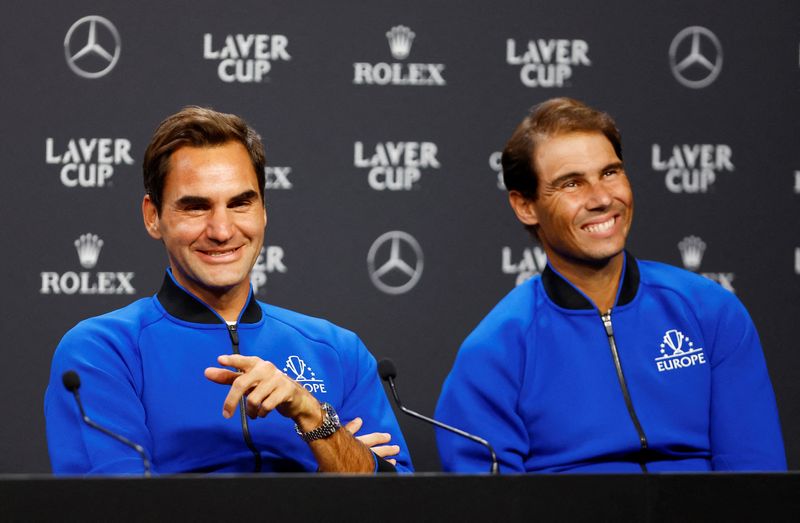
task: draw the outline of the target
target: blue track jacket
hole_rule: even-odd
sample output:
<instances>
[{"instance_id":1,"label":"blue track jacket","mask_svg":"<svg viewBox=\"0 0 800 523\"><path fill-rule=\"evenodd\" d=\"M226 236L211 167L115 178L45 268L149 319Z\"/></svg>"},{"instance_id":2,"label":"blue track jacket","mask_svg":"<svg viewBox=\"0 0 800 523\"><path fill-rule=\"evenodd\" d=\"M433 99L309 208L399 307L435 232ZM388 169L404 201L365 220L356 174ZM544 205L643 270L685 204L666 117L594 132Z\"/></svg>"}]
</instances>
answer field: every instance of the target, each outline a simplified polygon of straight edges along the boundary
<instances>
[{"instance_id":1,"label":"blue track jacket","mask_svg":"<svg viewBox=\"0 0 800 523\"><path fill-rule=\"evenodd\" d=\"M144 446L156 473L213 472L253 472L255 459L245 443L239 413L227 420L222 417L222 405L230 386L216 384L204 378L204 368L218 365L217 356L232 353L232 336L225 322L211 309L178 285L169 271L158 294L108 314L83 321L65 335L55 353L45 400L48 447L54 474L142 474L143 462L135 451L84 424L72 395L62 385L62 373L73 368L79 373L82 384L80 394L88 416L101 425ZM359 416L365 421L360 433L388 432L402 451L397 458L397 471L412 471L408 449L376 372L376 362L355 334L324 321L255 301L251 294L237 325L240 353L268 360L313 393L317 399L333 404L343 424ZM318 467L307 444L295 433L293 421L274 412L263 418L248 421L252 440L263 459L263 472L315 471Z\"/></svg>"},{"instance_id":2,"label":"blue track jacket","mask_svg":"<svg viewBox=\"0 0 800 523\"><path fill-rule=\"evenodd\" d=\"M706 278L663 264L636 260L627 253L616 304L604 319L587 297L549 266L541 274L513 290L496 306L463 343L452 370L444 384L436 412L437 418L487 439L497 450L501 472L637 472L734 470L739 471L786 470L786 462L775 400L756 329L741 302L732 294ZM484 472L490 469L487 449L447 432L437 431L439 452L445 471Z\"/></svg>"}]
</instances>

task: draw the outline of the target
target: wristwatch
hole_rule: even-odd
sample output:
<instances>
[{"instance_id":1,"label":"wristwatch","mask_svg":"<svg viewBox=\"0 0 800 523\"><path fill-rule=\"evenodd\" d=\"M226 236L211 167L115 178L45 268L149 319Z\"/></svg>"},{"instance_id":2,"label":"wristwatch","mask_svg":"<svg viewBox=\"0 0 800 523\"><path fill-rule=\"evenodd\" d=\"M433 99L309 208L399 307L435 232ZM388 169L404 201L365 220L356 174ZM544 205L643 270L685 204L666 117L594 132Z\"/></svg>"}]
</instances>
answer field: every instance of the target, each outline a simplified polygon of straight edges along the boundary
<instances>
[{"instance_id":1,"label":"wristwatch","mask_svg":"<svg viewBox=\"0 0 800 523\"><path fill-rule=\"evenodd\" d=\"M306 442L327 438L334 434L341 426L339 418L333 406L326 402L320 403L324 414L322 424L318 427L308 432L303 432L295 423L295 429L298 435Z\"/></svg>"}]
</instances>

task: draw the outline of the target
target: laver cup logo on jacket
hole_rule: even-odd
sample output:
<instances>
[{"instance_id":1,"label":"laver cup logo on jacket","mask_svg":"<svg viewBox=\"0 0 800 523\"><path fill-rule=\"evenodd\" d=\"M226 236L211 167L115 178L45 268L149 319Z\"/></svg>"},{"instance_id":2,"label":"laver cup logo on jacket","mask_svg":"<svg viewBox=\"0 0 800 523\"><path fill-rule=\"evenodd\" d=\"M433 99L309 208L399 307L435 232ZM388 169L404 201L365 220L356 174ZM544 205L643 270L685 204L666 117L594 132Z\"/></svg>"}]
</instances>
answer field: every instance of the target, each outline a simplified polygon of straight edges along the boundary
<instances>
[{"instance_id":1,"label":"laver cup logo on jacket","mask_svg":"<svg viewBox=\"0 0 800 523\"><path fill-rule=\"evenodd\" d=\"M315 393L319 392L323 393L327 393L324 381L318 378L313 370L303 359L296 355L292 355L287 358L283 371L286 375L293 379L310 392Z\"/></svg>"},{"instance_id":2,"label":"laver cup logo on jacket","mask_svg":"<svg viewBox=\"0 0 800 523\"><path fill-rule=\"evenodd\" d=\"M706 362L702 347L695 347L694 342L680 331L676 329L671 329L665 333L660 344L660 357L655 358L656 364L659 372L669 371L705 364Z\"/></svg>"}]
</instances>

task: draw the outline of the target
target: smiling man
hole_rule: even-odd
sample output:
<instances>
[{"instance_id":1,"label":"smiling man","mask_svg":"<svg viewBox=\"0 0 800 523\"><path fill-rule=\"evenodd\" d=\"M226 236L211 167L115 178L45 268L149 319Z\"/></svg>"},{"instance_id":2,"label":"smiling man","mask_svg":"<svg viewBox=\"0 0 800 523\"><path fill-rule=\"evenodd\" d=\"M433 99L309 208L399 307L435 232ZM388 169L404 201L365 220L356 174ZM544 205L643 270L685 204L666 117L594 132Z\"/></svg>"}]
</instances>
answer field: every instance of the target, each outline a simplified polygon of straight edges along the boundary
<instances>
[{"instance_id":1,"label":"smiling man","mask_svg":"<svg viewBox=\"0 0 800 523\"><path fill-rule=\"evenodd\" d=\"M786 462L774 396L758 336L749 315L736 297L715 283L687 271L654 262L636 259L624 249L634 212L633 193L624 167L620 134L610 116L569 98L554 98L535 107L514 132L502 154L504 178L515 215L540 242L549 260L544 272L509 293L464 341L438 402L436 417L489 440L496 449L502 472L648 472L734 470L786 470ZM487 471L489 457L484 448L440 430L437 435L443 468L453 471Z\"/></svg>"},{"instance_id":2,"label":"smiling man","mask_svg":"<svg viewBox=\"0 0 800 523\"><path fill-rule=\"evenodd\" d=\"M83 321L64 336L55 353L45 400L48 442L53 472L66 474L111 473L143 473L143 461L135 450L86 425L71 394L62 385L62 375L69 370L77 371L83 384L81 392L88 416L104 427L142 446L157 473L320 471L338 472L411 471L410 457L377 375L375 361L356 335L329 323L256 301L248 277L261 249L267 219L264 201L264 151L259 136L239 117L197 107L188 107L160 123L147 149L143 162L145 193L141 207L147 233L164 244L170 265L158 294L108 314ZM342 429L339 417L349 422ZM361 428L367 434L354 437Z\"/></svg>"}]
</instances>

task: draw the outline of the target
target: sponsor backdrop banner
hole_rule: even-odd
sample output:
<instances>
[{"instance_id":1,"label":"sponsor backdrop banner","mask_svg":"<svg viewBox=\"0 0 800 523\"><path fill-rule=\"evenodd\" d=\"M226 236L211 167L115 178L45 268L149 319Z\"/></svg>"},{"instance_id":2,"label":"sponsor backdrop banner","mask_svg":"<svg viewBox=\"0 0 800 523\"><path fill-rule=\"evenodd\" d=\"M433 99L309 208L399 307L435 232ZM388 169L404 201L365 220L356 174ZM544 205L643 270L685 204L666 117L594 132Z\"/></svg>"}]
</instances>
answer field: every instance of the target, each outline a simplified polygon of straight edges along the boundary
<instances>
[{"instance_id":1,"label":"sponsor backdrop banner","mask_svg":"<svg viewBox=\"0 0 800 523\"><path fill-rule=\"evenodd\" d=\"M628 248L640 258L660 260L702 274L737 295L748 308L760 332L779 405L790 467L800 466L800 359L796 330L800 313L800 156L798 118L800 95L800 5L795 1L636 2L516 1L466 3L453 1L287 2L268 1L107 3L86 0L61 3L6 1L2 17L2 144L0 162L4 192L2 355L6 367L0 385L0 473L49 472L42 405L52 352L65 331L80 320L153 294L160 284L167 262L161 245L147 237L141 221L141 158L150 134L163 117L190 103L243 115L263 136L268 153L266 245L251 277L259 299L327 319L357 332L377 358L393 357L399 370L398 386L407 405L430 414L461 341L505 293L543 268L547 259L509 210L500 175L499 151L529 107L552 96L573 96L612 113L621 127L638 212ZM418 470L439 470L432 429L400 418ZM636 348L660 358L665 340L653 339Z\"/></svg>"}]
</instances>

